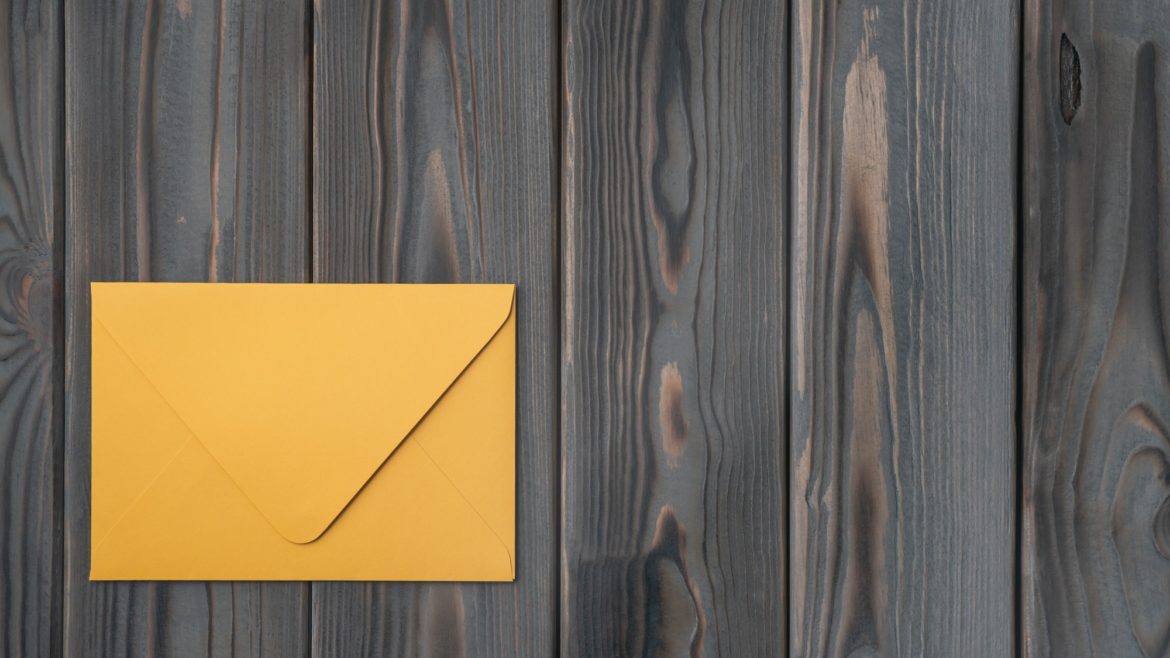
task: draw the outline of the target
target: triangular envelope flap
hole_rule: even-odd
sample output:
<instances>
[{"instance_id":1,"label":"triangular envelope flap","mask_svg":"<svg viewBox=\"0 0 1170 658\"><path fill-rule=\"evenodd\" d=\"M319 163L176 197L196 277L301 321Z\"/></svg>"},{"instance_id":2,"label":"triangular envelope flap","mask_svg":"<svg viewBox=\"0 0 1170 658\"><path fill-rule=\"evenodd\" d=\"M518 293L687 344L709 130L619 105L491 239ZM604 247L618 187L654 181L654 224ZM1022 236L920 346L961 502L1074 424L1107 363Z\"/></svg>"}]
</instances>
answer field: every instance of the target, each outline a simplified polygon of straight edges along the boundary
<instances>
[{"instance_id":1,"label":"triangular envelope flap","mask_svg":"<svg viewBox=\"0 0 1170 658\"><path fill-rule=\"evenodd\" d=\"M93 316L107 331L279 533L291 542L306 543L318 538L395 448L496 333L512 311L513 285L422 285L96 283L92 285Z\"/></svg>"}]
</instances>

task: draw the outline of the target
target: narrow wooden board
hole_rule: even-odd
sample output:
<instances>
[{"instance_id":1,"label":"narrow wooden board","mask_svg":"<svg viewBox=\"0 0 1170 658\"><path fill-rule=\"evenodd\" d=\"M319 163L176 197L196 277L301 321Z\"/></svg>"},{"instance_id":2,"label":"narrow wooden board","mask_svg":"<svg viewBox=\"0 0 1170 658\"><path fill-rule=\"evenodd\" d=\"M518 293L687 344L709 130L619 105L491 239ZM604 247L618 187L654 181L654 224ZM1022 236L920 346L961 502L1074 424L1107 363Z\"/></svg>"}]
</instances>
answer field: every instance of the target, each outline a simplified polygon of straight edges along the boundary
<instances>
[{"instance_id":1,"label":"narrow wooden board","mask_svg":"<svg viewBox=\"0 0 1170 658\"><path fill-rule=\"evenodd\" d=\"M62 268L64 207L63 74L62 4L12 0L0 3L0 555L0 654L8 656L51 656L60 655L61 609L61 466L63 347Z\"/></svg>"},{"instance_id":2,"label":"narrow wooden board","mask_svg":"<svg viewBox=\"0 0 1170 658\"><path fill-rule=\"evenodd\" d=\"M563 151L562 565L560 645L564 656L782 655L785 647L785 341L787 65L786 9L783 3L738 0L726 2L640 0L613 4L568 0L564 5Z\"/></svg>"},{"instance_id":3,"label":"narrow wooden board","mask_svg":"<svg viewBox=\"0 0 1170 658\"><path fill-rule=\"evenodd\" d=\"M1022 656L1164 656L1170 653L1170 387L1170 131L1170 1L1028 0L1025 5L1023 135L1025 233L1023 258L1023 428Z\"/></svg>"},{"instance_id":4,"label":"narrow wooden board","mask_svg":"<svg viewBox=\"0 0 1170 658\"><path fill-rule=\"evenodd\" d=\"M1012 1L884 1L833 3L799 0L793 4L793 221L791 441L791 656L1010 656L1013 651L1016 458L1014 419L1016 300L1015 278L1018 9Z\"/></svg>"},{"instance_id":5,"label":"narrow wooden board","mask_svg":"<svg viewBox=\"0 0 1170 658\"><path fill-rule=\"evenodd\" d=\"M313 654L321 656L545 656L555 652L557 388L557 277L555 201L556 9L545 0L497 3L385 2L317 2L314 8L314 280L349 282L515 282L518 286L517 581L513 584L339 583L313 585Z\"/></svg>"},{"instance_id":6,"label":"narrow wooden board","mask_svg":"<svg viewBox=\"0 0 1170 658\"><path fill-rule=\"evenodd\" d=\"M66 4L67 229L66 278L66 342L64 655L257 656L289 657L308 654L309 587L301 584L205 583L89 583L89 542L90 340L88 283L105 280L298 281L308 276L307 201L308 34L305 2L292 0L267 3L68 0Z\"/></svg>"}]
</instances>

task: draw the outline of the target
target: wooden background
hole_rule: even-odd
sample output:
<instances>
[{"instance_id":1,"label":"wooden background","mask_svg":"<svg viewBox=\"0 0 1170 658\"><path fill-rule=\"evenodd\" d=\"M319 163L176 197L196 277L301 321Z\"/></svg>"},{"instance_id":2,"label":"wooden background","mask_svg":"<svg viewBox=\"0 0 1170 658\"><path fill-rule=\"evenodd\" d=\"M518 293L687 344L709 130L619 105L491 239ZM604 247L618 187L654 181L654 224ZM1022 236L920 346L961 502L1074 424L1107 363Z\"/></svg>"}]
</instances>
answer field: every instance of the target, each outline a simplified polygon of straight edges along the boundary
<instances>
[{"instance_id":1,"label":"wooden background","mask_svg":"<svg viewBox=\"0 0 1170 658\"><path fill-rule=\"evenodd\" d=\"M1170 0L626 0L0 0L0 656L796 656L1170 657ZM89 583L89 282L95 280L516 282L519 286L518 577L515 584L297 583Z\"/></svg>"}]
</instances>

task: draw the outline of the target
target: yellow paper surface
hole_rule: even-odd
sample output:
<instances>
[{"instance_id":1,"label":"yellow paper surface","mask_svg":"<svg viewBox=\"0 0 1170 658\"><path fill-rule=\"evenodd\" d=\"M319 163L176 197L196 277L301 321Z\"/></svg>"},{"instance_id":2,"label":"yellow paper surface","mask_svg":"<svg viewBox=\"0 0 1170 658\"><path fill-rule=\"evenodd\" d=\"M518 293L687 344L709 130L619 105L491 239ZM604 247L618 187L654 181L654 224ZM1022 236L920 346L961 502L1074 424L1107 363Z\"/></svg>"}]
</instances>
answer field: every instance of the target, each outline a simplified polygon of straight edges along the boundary
<instances>
[{"instance_id":1,"label":"yellow paper surface","mask_svg":"<svg viewBox=\"0 0 1170 658\"><path fill-rule=\"evenodd\" d=\"M509 581L514 579L515 497L515 310L513 285L93 283L92 294L92 477L91 580L396 580Z\"/></svg>"}]
</instances>

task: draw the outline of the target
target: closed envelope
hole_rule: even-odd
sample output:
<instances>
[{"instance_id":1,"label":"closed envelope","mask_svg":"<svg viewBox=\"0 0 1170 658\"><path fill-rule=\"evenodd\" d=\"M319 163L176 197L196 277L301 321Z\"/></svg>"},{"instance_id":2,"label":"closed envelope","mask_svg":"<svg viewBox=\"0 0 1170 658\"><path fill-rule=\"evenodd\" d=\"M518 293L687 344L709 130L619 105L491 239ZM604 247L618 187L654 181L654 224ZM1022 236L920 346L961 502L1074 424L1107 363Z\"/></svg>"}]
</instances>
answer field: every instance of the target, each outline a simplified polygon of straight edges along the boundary
<instances>
[{"instance_id":1,"label":"closed envelope","mask_svg":"<svg viewBox=\"0 0 1170 658\"><path fill-rule=\"evenodd\" d=\"M92 283L92 478L91 580L396 580L509 581L514 579L515 495L515 314L513 285L397 285Z\"/></svg>"}]
</instances>

